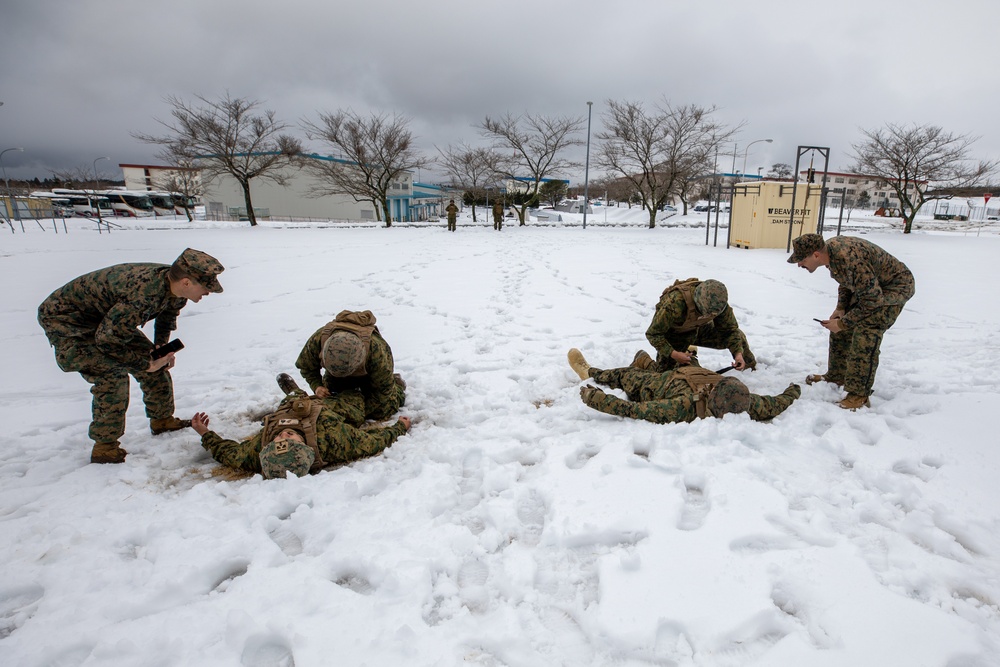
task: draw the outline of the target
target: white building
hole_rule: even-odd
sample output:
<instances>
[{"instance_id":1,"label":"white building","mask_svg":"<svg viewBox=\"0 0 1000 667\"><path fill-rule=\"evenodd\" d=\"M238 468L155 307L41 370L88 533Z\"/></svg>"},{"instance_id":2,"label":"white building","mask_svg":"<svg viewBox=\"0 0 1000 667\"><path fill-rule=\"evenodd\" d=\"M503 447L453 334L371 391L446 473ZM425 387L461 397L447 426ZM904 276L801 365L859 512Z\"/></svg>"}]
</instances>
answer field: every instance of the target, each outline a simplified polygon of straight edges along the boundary
<instances>
[{"instance_id":1,"label":"white building","mask_svg":"<svg viewBox=\"0 0 1000 667\"><path fill-rule=\"evenodd\" d=\"M257 217L265 218L338 220L381 220L381 211L377 214L371 202L366 201L358 202L348 195L312 197L314 185L312 176L302 167L287 167L284 172L289 177L289 185L282 186L266 180L255 179L250 182L250 194ZM416 182L411 173L407 173L392 183L389 194L389 206L393 221L416 221L437 219L444 194L440 187ZM232 177L222 176L204 184L202 202L210 219L239 219L247 216L243 190ZM178 167L121 164L128 190L163 190ZM318 155L302 155L303 159L332 160L337 159Z\"/></svg>"},{"instance_id":2,"label":"white building","mask_svg":"<svg viewBox=\"0 0 1000 667\"><path fill-rule=\"evenodd\" d=\"M824 180L822 172L816 171L814 175L814 181L818 183L822 181L828 189L827 205L831 207L840 207L841 189L845 190L845 206L855 206L862 192L868 192L871 207L899 208L900 204L896 193L885 179L872 176L851 173L827 172ZM921 181L916 184L910 183L907 187L906 192L911 198L915 195L917 186L926 187L927 181ZM802 170L800 176L802 181L807 181L809 177L809 170Z\"/></svg>"}]
</instances>

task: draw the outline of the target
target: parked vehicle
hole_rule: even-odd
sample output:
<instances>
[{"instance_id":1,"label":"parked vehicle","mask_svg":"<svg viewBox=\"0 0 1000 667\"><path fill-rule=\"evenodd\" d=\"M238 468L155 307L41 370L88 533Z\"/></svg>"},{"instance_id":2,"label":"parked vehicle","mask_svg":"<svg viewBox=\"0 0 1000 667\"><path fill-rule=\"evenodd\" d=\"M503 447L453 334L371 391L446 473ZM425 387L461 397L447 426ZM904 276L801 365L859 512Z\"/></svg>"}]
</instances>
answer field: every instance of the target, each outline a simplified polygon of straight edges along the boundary
<instances>
[{"instance_id":1,"label":"parked vehicle","mask_svg":"<svg viewBox=\"0 0 1000 667\"><path fill-rule=\"evenodd\" d=\"M151 191L146 193L152 205L154 215L159 216L172 216L176 214L174 195L172 193Z\"/></svg>"},{"instance_id":2,"label":"parked vehicle","mask_svg":"<svg viewBox=\"0 0 1000 667\"><path fill-rule=\"evenodd\" d=\"M93 191L61 189L54 189L50 194L56 197L68 199L76 216L85 217L114 217L115 214L107 197Z\"/></svg>"},{"instance_id":3,"label":"parked vehicle","mask_svg":"<svg viewBox=\"0 0 1000 667\"><path fill-rule=\"evenodd\" d=\"M107 197L116 216L125 217L150 217L154 215L153 205L146 191L108 190L97 192Z\"/></svg>"}]
</instances>

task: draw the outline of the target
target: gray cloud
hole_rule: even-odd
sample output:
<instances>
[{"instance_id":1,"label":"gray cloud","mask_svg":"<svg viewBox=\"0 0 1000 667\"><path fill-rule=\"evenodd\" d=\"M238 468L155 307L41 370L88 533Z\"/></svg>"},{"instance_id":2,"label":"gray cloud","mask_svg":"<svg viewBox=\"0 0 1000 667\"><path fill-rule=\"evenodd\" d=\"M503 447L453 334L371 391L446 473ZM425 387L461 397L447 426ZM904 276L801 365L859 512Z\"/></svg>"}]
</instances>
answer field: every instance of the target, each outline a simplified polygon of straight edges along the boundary
<instances>
[{"instance_id":1,"label":"gray cloud","mask_svg":"<svg viewBox=\"0 0 1000 667\"><path fill-rule=\"evenodd\" d=\"M111 155L113 164L155 162L154 148L133 140L129 132L159 132L155 118L169 118L165 95L216 97L225 93L262 100L289 124L343 107L401 113L409 118L423 148L480 140L475 126L486 116L512 111L584 117L592 100L596 133L606 99L717 105L720 119L746 125L738 138L737 169L750 140L773 137L773 144L755 143L747 160L748 172L779 162L794 162L796 145L830 146L832 169L846 168L859 127L877 127L887 122L930 124L982 137L974 148L978 157L1000 158L1000 137L993 119L997 98L989 79L997 50L989 22L992 0L962 0L917 8L909 0L854 1L820 4L787 0L686 2L564 0L473 3L458 0L400 3L383 0L349 3L291 0L281 4L256 0L182 0L154 5L117 0L18 2L4 2L4 37L0 45L5 74L0 90L0 149L23 145L25 153L6 153L3 163L11 177L45 177L55 170L89 165L96 156Z\"/></svg>"}]
</instances>

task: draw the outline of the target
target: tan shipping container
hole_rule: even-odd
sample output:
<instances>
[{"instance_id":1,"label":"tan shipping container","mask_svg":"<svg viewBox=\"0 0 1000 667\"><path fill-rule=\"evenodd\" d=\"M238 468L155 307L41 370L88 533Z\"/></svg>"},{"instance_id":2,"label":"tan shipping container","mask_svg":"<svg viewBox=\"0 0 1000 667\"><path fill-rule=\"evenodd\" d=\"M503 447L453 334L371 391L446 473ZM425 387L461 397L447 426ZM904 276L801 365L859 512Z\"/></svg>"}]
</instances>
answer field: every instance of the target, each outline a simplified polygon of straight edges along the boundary
<instances>
[{"instance_id":1,"label":"tan shipping container","mask_svg":"<svg viewBox=\"0 0 1000 667\"><path fill-rule=\"evenodd\" d=\"M731 210L730 245L742 248L786 248L788 241L789 222L794 208L794 220L791 238L796 238L803 234L817 232L821 194L821 186L817 184L798 183L795 187L795 206L792 201L793 184L787 182L762 181L735 184Z\"/></svg>"}]
</instances>

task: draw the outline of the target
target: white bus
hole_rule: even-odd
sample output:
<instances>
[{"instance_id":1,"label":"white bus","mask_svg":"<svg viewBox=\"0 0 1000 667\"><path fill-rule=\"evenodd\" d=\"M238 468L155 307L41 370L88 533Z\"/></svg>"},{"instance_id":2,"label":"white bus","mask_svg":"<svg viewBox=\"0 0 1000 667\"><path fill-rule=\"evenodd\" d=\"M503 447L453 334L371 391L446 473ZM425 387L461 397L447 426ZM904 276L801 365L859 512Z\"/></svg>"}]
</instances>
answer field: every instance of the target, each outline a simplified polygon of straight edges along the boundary
<instances>
[{"instance_id":1,"label":"white bus","mask_svg":"<svg viewBox=\"0 0 1000 667\"><path fill-rule=\"evenodd\" d=\"M85 217L114 217L115 214L107 197L93 191L61 189L54 189L49 195L60 198L68 199L76 216Z\"/></svg>"},{"instance_id":2,"label":"white bus","mask_svg":"<svg viewBox=\"0 0 1000 667\"><path fill-rule=\"evenodd\" d=\"M147 192L143 191L111 190L104 190L97 193L108 198L116 215L122 217L150 217L154 215L154 209Z\"/></svg>"},{"instance_id":3,"label":"white bus","mask_svg":"<svg viewBox=\"0 0 1000 667\"><path fill-rule=\"evenodd\" d=\"M157 216L172 216L176 214L175 203L175 195L167 192L161 192L151 191L146 193L153 207L153 213Z\"/></svg>"}]
</instances>

